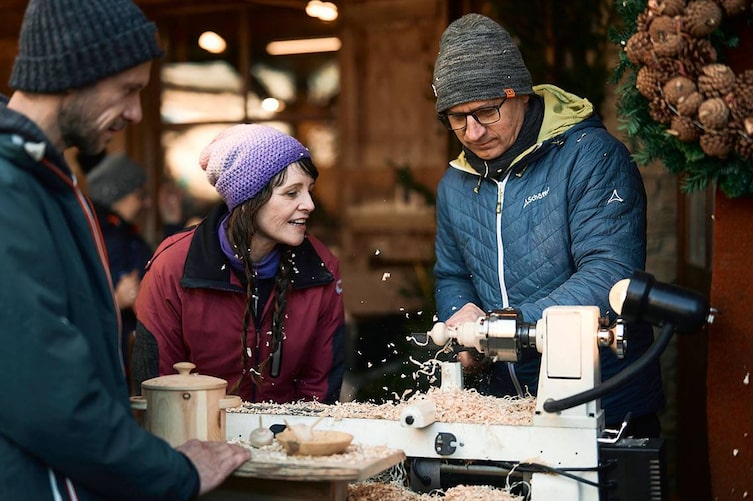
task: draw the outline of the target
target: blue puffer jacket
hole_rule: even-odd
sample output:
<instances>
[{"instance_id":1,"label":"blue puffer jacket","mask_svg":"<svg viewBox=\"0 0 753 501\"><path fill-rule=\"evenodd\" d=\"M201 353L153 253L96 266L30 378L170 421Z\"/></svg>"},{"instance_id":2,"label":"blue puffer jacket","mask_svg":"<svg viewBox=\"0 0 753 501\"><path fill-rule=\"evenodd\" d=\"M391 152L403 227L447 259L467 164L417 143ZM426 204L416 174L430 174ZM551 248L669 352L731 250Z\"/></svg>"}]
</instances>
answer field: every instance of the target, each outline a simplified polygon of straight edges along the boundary
<instances>
[{"instance_id":1,"label":"blue puffer jacket","mask_svg":"<svg viewBox=\"0 0 753 501\"><path fill-rule=\"evenodd\" d=\"M445 320L469 301L485 311L511 306L520 310L526 322L537 322L545 308L554 305L597 305L604 316L609 314L608 293L613 284L645 266L646 234L646 196L641 177L625 146L607 132L588 101L549 85L535 86L534 91L544 99L544 117L537 143L514 160L510 173L499 181L481 178L462 154L450 165L439 186L437 199L436 274L436 297L439 320ZM657 362L626 386L602 399L607 423L619 422L629 410L637 417L660 409L664 401L659 367ZM494 394L537 392L540 355L533 355L506 368L498 361L493 369L498 387L489 389ZM630 349L625 360L618 360L608 348L601 351L602 380L613 376L643 353L654 339L651 326L629 326Z\"/></svg>"}]
</instances>

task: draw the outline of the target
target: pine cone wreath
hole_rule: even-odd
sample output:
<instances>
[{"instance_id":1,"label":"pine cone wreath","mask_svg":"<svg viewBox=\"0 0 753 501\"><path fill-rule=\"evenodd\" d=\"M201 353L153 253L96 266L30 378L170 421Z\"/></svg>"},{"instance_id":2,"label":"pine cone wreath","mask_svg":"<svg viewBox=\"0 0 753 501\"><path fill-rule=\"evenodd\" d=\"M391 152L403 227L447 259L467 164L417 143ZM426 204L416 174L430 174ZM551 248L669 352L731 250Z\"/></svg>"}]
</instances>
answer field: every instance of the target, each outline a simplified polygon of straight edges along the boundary
<instances>
[{"instance_id":1,"label":"pine cone wreath","mask_svg":"<svg viewBox=\"0 0 753 501\"><path fill-rule=\"evenodd\" d=\"M735 32L727 33L728 28L735 29L736 23L727 23L728 17L743 16L748 23L753 20L753 0L622 0L622 4L644 9L635 17L636 31L624 42L625 58L620 62L635 67L635 88L625 90L628 104L638 93L647 100L638 99L640 105L646 104L648 113L652 120L664 127L640 127L634 134L653 149L664 140L674 154L667 153L665 161L672 172L687 172L711 182L718 181L723 186L730 186L730 180L745 170L747 177L753 164L753 67L736 76L732 68L723 63L726 59L723 49L735 46ZM698 156L698 147L688 148L679 144L697 143L704 155ZM749 187L745 194L753 196L753 188ZM655 137L659 133L665 137Z\"/></svg>"},{"instance_id":2,"label":"pine cone wreath","mask_svg":"<svg viewBox=\"0 0 753 501\"><path fill-rule=\"evenodd\" d=\"M683 30L695 37L706 37L718 29L721 23L723 16L723 12L720 6L712 0L693 0L688 5L685 10L682 20Z\"/></svg>"}]
</instances>

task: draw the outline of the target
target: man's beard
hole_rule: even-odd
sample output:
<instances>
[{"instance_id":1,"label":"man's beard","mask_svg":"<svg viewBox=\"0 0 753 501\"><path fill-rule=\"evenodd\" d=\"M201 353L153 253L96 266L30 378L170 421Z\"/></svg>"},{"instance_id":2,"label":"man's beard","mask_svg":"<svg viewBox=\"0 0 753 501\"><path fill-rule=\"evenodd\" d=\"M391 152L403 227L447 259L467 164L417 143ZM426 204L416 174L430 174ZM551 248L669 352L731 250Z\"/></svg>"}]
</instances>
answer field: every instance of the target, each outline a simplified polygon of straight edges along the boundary
<instances>
[{"instance_id":1,"label":"man's beard","mask_svg":"<svg viewBox=\"0 0 753 501\"><path fill-rule=\"evenodd\" d=\"M76 146L84 155L95 155L101 152L105 148L100 143L100 138L96 128L95 121L87 116L85 106L83 106L83 99L76 98L64 104L61 109L59 117L59 124L62 138L66 147Z\"/></svg>"}]
</instances>

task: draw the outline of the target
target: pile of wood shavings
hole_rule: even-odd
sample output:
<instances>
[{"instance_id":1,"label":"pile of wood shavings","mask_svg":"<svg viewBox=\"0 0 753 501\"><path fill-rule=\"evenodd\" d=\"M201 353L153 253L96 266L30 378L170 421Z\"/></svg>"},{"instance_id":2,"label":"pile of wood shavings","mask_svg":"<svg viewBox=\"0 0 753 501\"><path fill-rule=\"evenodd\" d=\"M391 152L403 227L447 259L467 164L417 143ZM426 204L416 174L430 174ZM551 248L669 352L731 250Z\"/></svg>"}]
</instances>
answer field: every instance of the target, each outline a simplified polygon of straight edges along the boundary
<instances>
[{"instance_id":1,"label":"pile of wood shavings","mask_svg":"<svg viewBox=\"0 0 753 501\"><path fill-rule=\"evenodd\" d=\"M349 484L347 501L436 501L440 499L447 501L509 501L522 500L522 497L515 496L502 489L486 486L475 486L459 485L448 489L442 493L420 494L412 491L400 485L392 483L382 483L366 481L358 483Z\"/></svg>"},{"instance_id":2,"label":"pile of wood shavings","mask_svg":"<svg viewBox=\"0 0 753 501\"><path fill-rule=\"evenodd\" d=\"M518 426L531 424L535 409L535 397L502 397L484 396L473 390L449 390L443 391L438 388L431 388L427 393L414 395L407 400L399 403L388 403L382 404L349 402L327 405L316 402L304 402L285 404L263 403L245 403L240 407L227 409L227 412L236 412L310 416L324 416L339 419L353 418L372 419L399 420L403 407L424 399L428 399L434 401L437 411L437 421L448 423L488 424L497 425L511 425Z\"/></svg>"},{"instance_id":3,"label":"pile of wood shavings","mask_svg":"<svg viewBox=\"0 0 753 501\"><path fill-rule=\"evenodd\" d=\"M344 452L325 456L293 455L289 455L278 441L274 440L272 444L258 448L253 446L247 441L243 439L234 439L227 442L238 444L247 448L251 451L251 461L262 463L282 463L290 465L321 466L324 461L329 465L336 465L341 464L346 465L361 464L382 458L398 451L384 446L368 446L357 444L351 444Z\"/></svg>"}]
</instances>

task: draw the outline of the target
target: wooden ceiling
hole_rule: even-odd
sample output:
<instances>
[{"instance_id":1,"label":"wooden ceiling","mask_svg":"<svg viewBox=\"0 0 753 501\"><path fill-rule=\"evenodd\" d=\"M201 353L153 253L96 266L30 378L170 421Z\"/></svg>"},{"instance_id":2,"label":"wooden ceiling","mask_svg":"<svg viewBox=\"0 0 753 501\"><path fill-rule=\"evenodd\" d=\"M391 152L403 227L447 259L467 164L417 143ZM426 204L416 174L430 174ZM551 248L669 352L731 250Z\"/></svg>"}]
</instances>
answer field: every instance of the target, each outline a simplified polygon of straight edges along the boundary
<instances>
[{"instance_id":1,"label":"wooden ceiling","mask_svg":"<svg viewBox=\"0 0 753 501\"><path fill-rule=\"evenodd\" d=\"M194 16L190 14L206 14L217 13L247 5L249 14L248 21L254 43L265 43L273 39L294 38L329 35L338 30L338 21L326 22L311 18L304 13L307 0L134 0L142 8L150 18L163 19L175 16L183 16L190 22L200 23L203 16ZM17 40L27 0L0 0L0 9L3 18L0 24L0 40Z\"/></svg>"}]
</instances>

